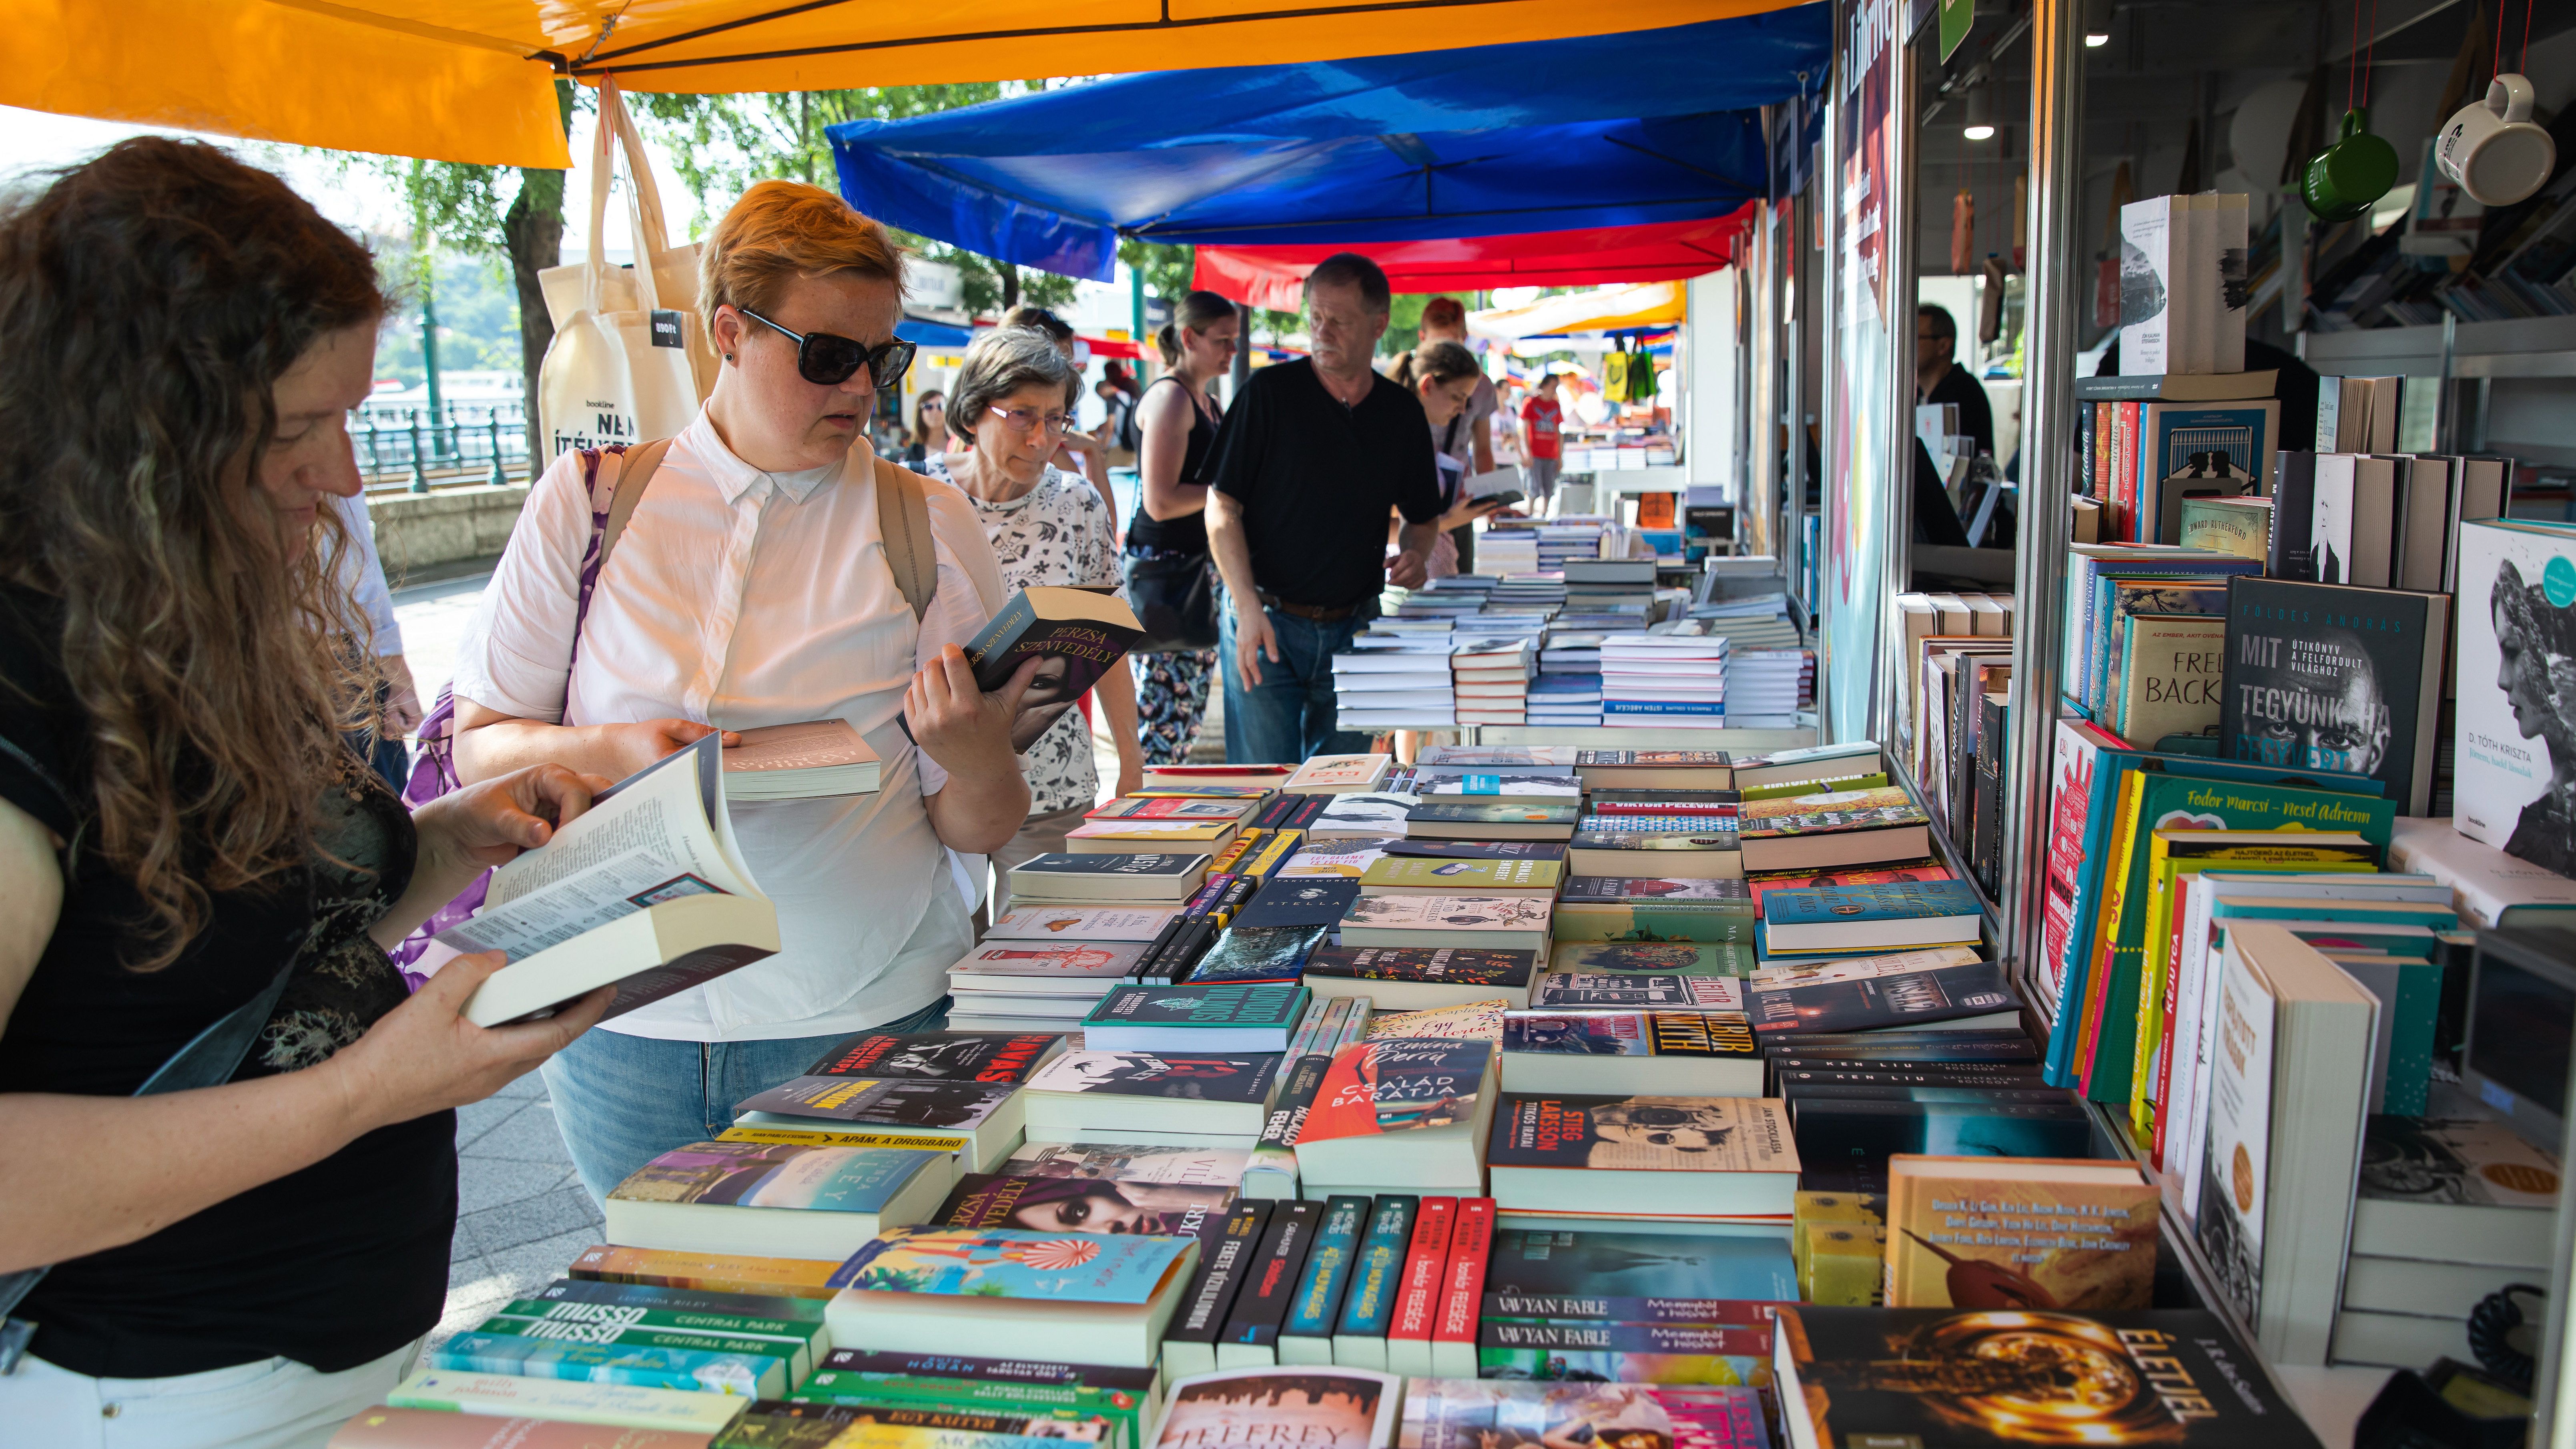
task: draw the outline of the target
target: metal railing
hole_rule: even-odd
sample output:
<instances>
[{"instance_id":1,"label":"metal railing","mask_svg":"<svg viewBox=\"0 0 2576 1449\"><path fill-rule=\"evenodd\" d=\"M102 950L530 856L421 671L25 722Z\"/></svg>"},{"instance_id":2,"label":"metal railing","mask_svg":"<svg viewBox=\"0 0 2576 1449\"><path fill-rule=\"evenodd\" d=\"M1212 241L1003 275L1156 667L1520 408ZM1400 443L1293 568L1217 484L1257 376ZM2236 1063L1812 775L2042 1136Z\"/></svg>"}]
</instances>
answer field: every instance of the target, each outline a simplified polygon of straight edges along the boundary
<instances>
[{"instance_id":1,"label":"metal railing","mask_svg":"<svg viewBox=\"0 0 2576 1449\"><path fill-rule=\"evenodd\" d=\"M452 403L434 411L426 406L376 405L352 411L349 430L360 469L373 485L407 479L410 492L429 492L434 474L441 482L504 484L529 473L525 404L514 401L488 404Z\"/></svg>"}]
</instances>

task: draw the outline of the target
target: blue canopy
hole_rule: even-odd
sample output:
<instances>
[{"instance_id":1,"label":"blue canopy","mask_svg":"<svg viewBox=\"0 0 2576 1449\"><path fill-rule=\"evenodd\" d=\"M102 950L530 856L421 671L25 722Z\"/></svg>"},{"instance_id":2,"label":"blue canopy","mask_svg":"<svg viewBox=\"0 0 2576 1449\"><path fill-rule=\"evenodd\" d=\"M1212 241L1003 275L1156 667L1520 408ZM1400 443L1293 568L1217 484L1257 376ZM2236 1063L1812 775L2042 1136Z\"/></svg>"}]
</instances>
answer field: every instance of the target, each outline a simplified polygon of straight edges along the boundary
<instances>
[{"instance_id":1,"label":"blue canopy","mask_svg":"<svg viewBox=\"0 0 2576 1449\"><path fill-rule=\"evenodd\" d=\"M962 349L972 341L972 333L970 329L906 314L899 322L895 330L896 337L920 346Z\"/></svg>"},{"instance_id":2,"label":"blue canopy","mask_svg":"<svg viewBox=\"0 0 2576 1449\"><path fill-rule=\"evenodd\" d=\"M1809 4L1769 13L1652 31L1303 64L1190 70L1122 76L901 121L855 121L829 127L844 194L858 210L901 229L1000 259L1068 275L1111 280L1117 239L1241 245L1422 240L1690 220L1723 215L1766 192L1766 144L1756 107L1821 89L1830 51L1831 7Z\"/></svg>"}]
</instances>

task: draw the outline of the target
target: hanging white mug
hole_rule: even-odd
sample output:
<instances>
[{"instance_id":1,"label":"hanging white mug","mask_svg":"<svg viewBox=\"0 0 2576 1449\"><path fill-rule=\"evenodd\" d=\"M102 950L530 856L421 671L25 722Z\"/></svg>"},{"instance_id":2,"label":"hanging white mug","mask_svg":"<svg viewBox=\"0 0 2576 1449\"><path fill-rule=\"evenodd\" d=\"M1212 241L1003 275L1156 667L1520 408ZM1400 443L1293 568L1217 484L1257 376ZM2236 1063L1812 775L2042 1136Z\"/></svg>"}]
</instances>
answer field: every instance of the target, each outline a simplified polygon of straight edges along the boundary
<instances>
[{"instance_id":1,"label":"hanging white mug","mask_svg":"<svg viewBox=\"0 0 2576 1449\"><path fill-rule=\"evenodd\" d=\"M2497 74L2483 99L2461 108L2444 127L2436 142L2437 165L2472 197L2486 206L2504 206L2524 200L2546 183L2555 168L2555 148L2549 133L2530 119L2535 97L2531 82L2520 73Z\"/></svg>"}]
</instances>

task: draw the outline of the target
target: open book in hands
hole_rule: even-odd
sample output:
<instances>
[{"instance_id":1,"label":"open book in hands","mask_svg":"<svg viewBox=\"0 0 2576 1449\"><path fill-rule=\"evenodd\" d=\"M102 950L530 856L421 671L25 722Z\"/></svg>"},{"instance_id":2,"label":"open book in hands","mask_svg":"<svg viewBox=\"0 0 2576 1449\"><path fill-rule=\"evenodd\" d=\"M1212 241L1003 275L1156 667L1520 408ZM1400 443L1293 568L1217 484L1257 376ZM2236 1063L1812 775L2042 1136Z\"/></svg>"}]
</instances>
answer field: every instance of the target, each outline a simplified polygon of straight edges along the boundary
<instances>
[{"instance_id":1,"label":"open book in hands","mask_svg":"<svg viewBox=\"0 0 2576 1449\"><path fill-rule=\"evenodd\" d=\"M540 1015L609 983L618 989L606 1015L614 1017L772 955L781 947L775 908L753 883L739 853L725 804L720 736L712 733L620 782L596 798L589 812L559 829L548 843L494 870L482 910L435 939L459 952L503 951L511 963L488 979L467 1004L465 1017L486 1026Z\"/></svg>"}]
</instances>

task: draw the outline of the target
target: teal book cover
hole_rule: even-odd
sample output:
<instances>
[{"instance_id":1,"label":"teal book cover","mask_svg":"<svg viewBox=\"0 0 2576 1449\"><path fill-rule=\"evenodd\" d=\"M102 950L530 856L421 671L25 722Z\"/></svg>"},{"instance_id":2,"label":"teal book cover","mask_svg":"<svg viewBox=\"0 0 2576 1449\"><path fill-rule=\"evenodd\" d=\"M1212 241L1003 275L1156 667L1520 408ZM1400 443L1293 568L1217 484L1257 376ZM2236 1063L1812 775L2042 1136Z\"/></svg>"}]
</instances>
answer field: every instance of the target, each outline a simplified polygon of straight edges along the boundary
<instances>
[{"instance_id":1,"label":"teal book cover","mask_svg":"<svg viewBox=\"0 0 2576 1449\"><path fill-rule=\"evenodd\" d=\"M1142 1305L1195 1258L1196 1239L1088 1234L1064 1235L1029 1230L910 1227L885 1231L845 1262L828 1280L830 1286L883 1292Z\"/></svg>"},{"instance_id":2,"label":"teal book cover","mask_svg":"<svg viewBox=\"0 0 2576 1449\"><path fill-rule=\"evenodd\" d=\"M2326 789L2222 779L2179 773L2146 773L2128 783L2139 790L2138 808L2128 821L2128 839L2106 841L2112 855L2107 868L2120 877L2108 882L2100 932L2101 952L2088 973L2101 989L2087 991L2085 1034L2091 1044L2089 1060L2081 1063L2086 1096L2097 1102L2129 1101L2144 955L2152 831L2165 829L2350 831L2384 852L2391 837L2397 805L2391 800L2332 789L2345 778L2283 773L2277 778L2330 785ZM2119 873L2118 859L2125 851L2127 870Z\"/></svg>"},{"instance_id":3,"label":"teal book cover","mask_svg":"<svg viewBox=\"0 0 2576 1449\"><path fill-rule=\"evenodd\" d=\"M1374 1210L1354 1260L1351 1281L1335 1332L1341 1336L1383 1337L1391 1321L1420 1198L1410 1195L1380 1194L1375 1199Z\"/></svg>"},{"instance_id":4,"label":"teal book cover","mask_svg":"<svg viewBox=\"0 0 2576 1449\"><path fill-rule=\"evenodd\" d=\"M1508 1229L1496 1232L1483 1289L1488 1313L1498 1297L1537 1295L1589 1299L1694 1298L1698 1299L1795 1301L1800 1297L1789 1245L1785 1237Z\"/></svg>"},{"instance_id":5,"label":"teal book cover","mask_svg":"<svg viewBox=\"0 0 2576 1449\"><path fill-rule=\"evenodd\" d=\"M1294 981L1230 985L1125 986L1112 989L1084 1019L1086 1025L1225 1027L1294 1026L1305 1010L1307 990Z\"/></svg>"},{"instance_id":6,"label":"teal book cover","mask_svg":"<svg viewBox=\"0 0 2576 1449\"><path fill-rule=\"evenodd\" d=\"M429 1355L429 1367L457 1372L505 1374L516 1377L556 1379L759 1397L786 1389L787 1357L606 1344L577 1344L518 1338L479 1332L457 1333Z\"/></svg>"},{"instance_id":7,"label":"teal book cover","mask_svg":"<svg viewBox=\"0 0 2576 1449\"><path fill-rule=\"evenodd\" d=\"M1952 880L1935 882L1897 882L1811 889L1772 890L1761 900L1766 924L1823 925L1838 922L1933 919L1980 916L1980 906L1970 883Z\"/></svg>"},{"instance_id":8,"label":"teal book cover","mask_svg":"<svg viewBox=\"0 0 2576 1449\"><path fill-rule=\"evenodd\" d=\"M1371 1198L1358 1195L1336 1195L1329 1198L1295 1294L1282 1336L1323 1338L1331 1336L1352 1278L1352 1270L1369 1213Z\"/></svg>"}]
</instances>

